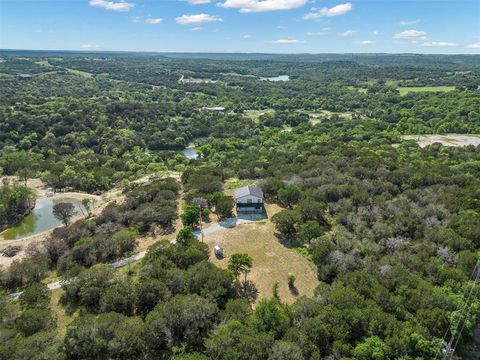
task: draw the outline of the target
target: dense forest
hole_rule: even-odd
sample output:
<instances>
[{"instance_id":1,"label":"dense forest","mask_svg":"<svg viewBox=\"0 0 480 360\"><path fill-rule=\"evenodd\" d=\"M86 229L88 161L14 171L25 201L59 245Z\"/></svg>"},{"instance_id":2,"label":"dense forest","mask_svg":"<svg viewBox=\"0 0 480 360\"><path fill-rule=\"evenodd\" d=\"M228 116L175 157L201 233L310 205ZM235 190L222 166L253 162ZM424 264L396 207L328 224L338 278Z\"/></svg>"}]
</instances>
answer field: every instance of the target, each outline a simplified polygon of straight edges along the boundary
<instances>
[{"instance_id":1,"label":"dense forest","mask_svg":"<svg viewBox=\"0 0 480 360\"><path fill-rule=\"evenodd\" d=\"M336 359L437 359L452 335L458 339L458 354L467 360L480 308L478 287L480 238L480 150L474 146L450 147L438 143L425 147L402 139L402 134L480 134L480 56L310 55L131 54L20 52L4 52L0 62L0 167L3 175L19 177L22 183L37 177L55 191L72 190L100 194L115 187L121 189L123 202L109 204L100 213L54 230L44 242L28 248L26 256L0 271L0 359L263 359L267 360ZM204 222L232 217L233 200L225 191L225 183L231 178L257 182L268 201L282 209L272 217L280 244L300 251L316 266L319 283L313 297L299 296L293 304L280 300L273 284L272 297L255 302L248 296L250 260L246 253L231 257L227 270L210 263L209 247L197 239L194 232ZM25 213L32 195L24 185L4 185L0 190L0 227ZM176 241L155 241L141 261L118 270L108 264L135 253L139 237L167 235ZM65 279L58 303L74 320L66 326L52 308L53 296L46 286L50 278ZM181 152L193 142L200 157L189 160ZM267 81L263 78L287 74L290 81ZM148 183L134 183L134 179L156 173ZM157 175L180 172L178 179ZM23 291L15 302L8 294Z\"/></svg>"}]
</instances>

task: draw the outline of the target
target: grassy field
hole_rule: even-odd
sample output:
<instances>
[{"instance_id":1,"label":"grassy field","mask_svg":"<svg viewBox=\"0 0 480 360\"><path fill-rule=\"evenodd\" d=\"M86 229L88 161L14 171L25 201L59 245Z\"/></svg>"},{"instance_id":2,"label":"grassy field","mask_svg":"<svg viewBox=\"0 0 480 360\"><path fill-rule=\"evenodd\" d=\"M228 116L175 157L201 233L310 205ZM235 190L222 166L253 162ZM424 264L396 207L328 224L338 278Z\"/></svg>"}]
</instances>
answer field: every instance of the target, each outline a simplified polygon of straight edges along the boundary
<instances>
[{"instance_id":1,"label":"grassy field","mask_svg":"<svg viewBox=\"0 0 480 360\"><path fill-rule=\"evenodd\" d=\"M216 265L223 268L227 268L229 256L235 253L247 253L253 258L253 267L248 279L254 282L258 291L257 301L263 298L268 298L272 296L273 283L278 282L280 299L284 302L291 303L300 295L312 296L315 288L318 284L315 265L296 250L288 248L281 244L276 236L273 223L268 219L260 222L239 225L234 228L218 232L205 237L205 242L209 245L212 254L210 260ZM295 275L298 294L294 294L289 290L287 282L289 274ZM220 260L213 255L213 247L218 244L224 248L225 258ZM269 218L281 209L276 205L267 205L267 213Z\"/></svg>"},{"instance_id":2,"label":"grassy field","mask_svg":"<svg viewBox=\"0 0 480 360\"><path fill-rule=\"evenodd\" d=\"M399 91L400 95L405 95L409 93L420 92L447 92L452 91L456 88L453 86L426 86L422 87L398 87L397 90Z\"/></svg>"},{"instance_id":3,"label":"grassy field","mask_svg":"<svg viewBox=\"0 0 480 360\"><path fill-rule=\"evenodd\" d=\"M253 110L246 110L244 113L245 116L251 119L256 122L258 122L260 116L267 114L273 114L276 112L272 109L259 110L255 110L251 109Z\"/></svg>"},{"instance_id":4,"label":"grassy field","mask_svg":"<svg viewBox=\"0 0 480 360\"><path fill-rule=\"evenodd\" d=\"M51 292L51 296L50 307L54 313L56 317L57 322L58 332L57 336L60 338L63 338L65 334L67 326L76 318L76 314L68 315L65 310L59 302L60 298L63 293L63 289L56 289Z\"/></svg>"},{"instance_id":5,"label":"grassy field","mask_svg":"<svg viewBox=\"0 0 480 360\"><path fill-rule=\"evenodd\" d=\"M316 112L306 111L303 112L308 115L311 124L314 125L321 122L321 121L325 119L327 120L331 119L333 115L336 115L344 119L352 119L352 113L350 112L334 112L326 110L320 110Z\"/></svg>"},{"instance_id":6,"label":"grassy field","mask_svg":"<svg viewBox=\"0 0 480 360\"><path fill-rule=\"evenodd\" d=\"M367 93L367 89L366 88L351 86L346 87L351 90L355 90L361 93L365 94Z\"/></svg>"},{"instance_id":7,"label":"grassy field","mask_svg":"<svg viewBox=\"0 0 480 360\"><path fill-rule=\"evenodd\" d=\"M65 69L67 72L72 74L81 76L87 78L91 78L92 76L92 74L88 72L72 69L66 68Z\"/></svg>"}]
</instances>

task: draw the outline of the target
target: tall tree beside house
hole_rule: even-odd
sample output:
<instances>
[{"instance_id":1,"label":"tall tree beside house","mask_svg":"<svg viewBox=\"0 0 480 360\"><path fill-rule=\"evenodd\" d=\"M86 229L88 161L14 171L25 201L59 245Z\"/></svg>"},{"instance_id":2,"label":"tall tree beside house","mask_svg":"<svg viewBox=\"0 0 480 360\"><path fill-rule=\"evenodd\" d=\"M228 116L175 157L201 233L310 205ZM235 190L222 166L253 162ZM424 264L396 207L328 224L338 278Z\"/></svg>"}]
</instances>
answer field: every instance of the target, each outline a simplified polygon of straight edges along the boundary
<instances>
[{"instance_id":1,"label":"tall tree beside house","mask_svg":"<svg viewBox=\"0 0 480 360\"><path fill-rule=\"evenodd\" d=\"M234 199L230 196L222 196L220 197L219 197L216 203L216 209L215 207L216 212L220 217L225 218L231 217L233 214L233 208L235 204L235 203Z\"/></svg>"},{"instance_id":2,"label":"tall tree beside house","mask_svg":"<svg viewBox=\"0 0 480 360\"><path fill-rule=\"evenodd\" d=\"M280 203L286 207L292 208L294 206L293 205L297 204L300 199L301 195L301 192L299 188L295 185L289 185L284 188L280 188L278 191L277 196Z\"/></svg>"}]
</instances>

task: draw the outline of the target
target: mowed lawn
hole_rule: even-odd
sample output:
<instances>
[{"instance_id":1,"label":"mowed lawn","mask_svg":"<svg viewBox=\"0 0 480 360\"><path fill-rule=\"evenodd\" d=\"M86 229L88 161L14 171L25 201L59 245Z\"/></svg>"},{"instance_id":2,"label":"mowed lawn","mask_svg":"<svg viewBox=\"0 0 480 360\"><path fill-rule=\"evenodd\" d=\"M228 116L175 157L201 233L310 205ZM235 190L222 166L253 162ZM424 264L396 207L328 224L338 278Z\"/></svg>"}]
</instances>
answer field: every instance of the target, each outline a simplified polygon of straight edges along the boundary
<instances>
[{"instance_id":1,"label":"mowed lawn","mask_svg":"<svg viewBox=\"0 0 480 360\"><path fill-rule=\"evenodd\" d=\"M416 92L449 92L454 90L456 88L453 86L426 86L422 87L398 87L397 90L399 91L400 95L405 95L409 93Z\"/></svg>"},{"instance_id":2,"label":"mowed lawn","mask_svg":"<svg viewBox=\"0 0 480 360\"><path fill-rule=\"evenodd\" d=\"M247 253L253 258L253 267L248 279L254 282L258 292L257 303L261 298L271 298L273 284L278 281L280 298L283 302L292 303L300 295L312 296L316 287L320 283L317 279L315 265L299 253L282 245L274 234L275 230L273 223L269 220L239 225L234 228L214 233L205 237L205 242L209 245L211 252L210 260L216 265L223 268L227 268L229 256L235 253ZM298 294L294 295L289 289L287 281L289 274L295 275ZM213 252L214 245L221 245L224 249L225 258L218 261ZM281 209L275 205L267 205L267 211L269 218Z\"/></svg>"}]
</instances>

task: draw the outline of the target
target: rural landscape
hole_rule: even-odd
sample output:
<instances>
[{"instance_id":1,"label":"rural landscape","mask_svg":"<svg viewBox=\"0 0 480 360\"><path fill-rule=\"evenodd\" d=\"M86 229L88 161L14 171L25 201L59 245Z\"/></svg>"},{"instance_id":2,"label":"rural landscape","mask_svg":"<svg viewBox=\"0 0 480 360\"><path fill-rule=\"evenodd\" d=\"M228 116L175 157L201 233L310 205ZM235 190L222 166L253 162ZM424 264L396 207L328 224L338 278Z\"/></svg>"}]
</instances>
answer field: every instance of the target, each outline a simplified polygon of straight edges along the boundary
<instances>
[{"instance_id":1,"label":"rural landscape","mask_svg":"<svg viewBox=\"0 0 480 360\"><path fill-rule=\"evenodd\" d=\"M74 0L64 1L0 0L0 360L480 360L480 2L473 0Z\"/></svg>"},{"instance_id":2,"label":"rural landscape","mask_svg":"<svg viewBox=\"0 0 480 360\"><path fill-rule=\"evenodd\" d=\"M159 55L2 51L1 63L0 163L2 174L0 217L2 226L0 359L433 359L442 357L451 338L458 342L455 356L471 359L478 355L480 212L479 142L480 126L480 58L476 56L379 55L297 56L241 56L231 60L217 53L203 58Z\"/></svg>"}]
</instances>

